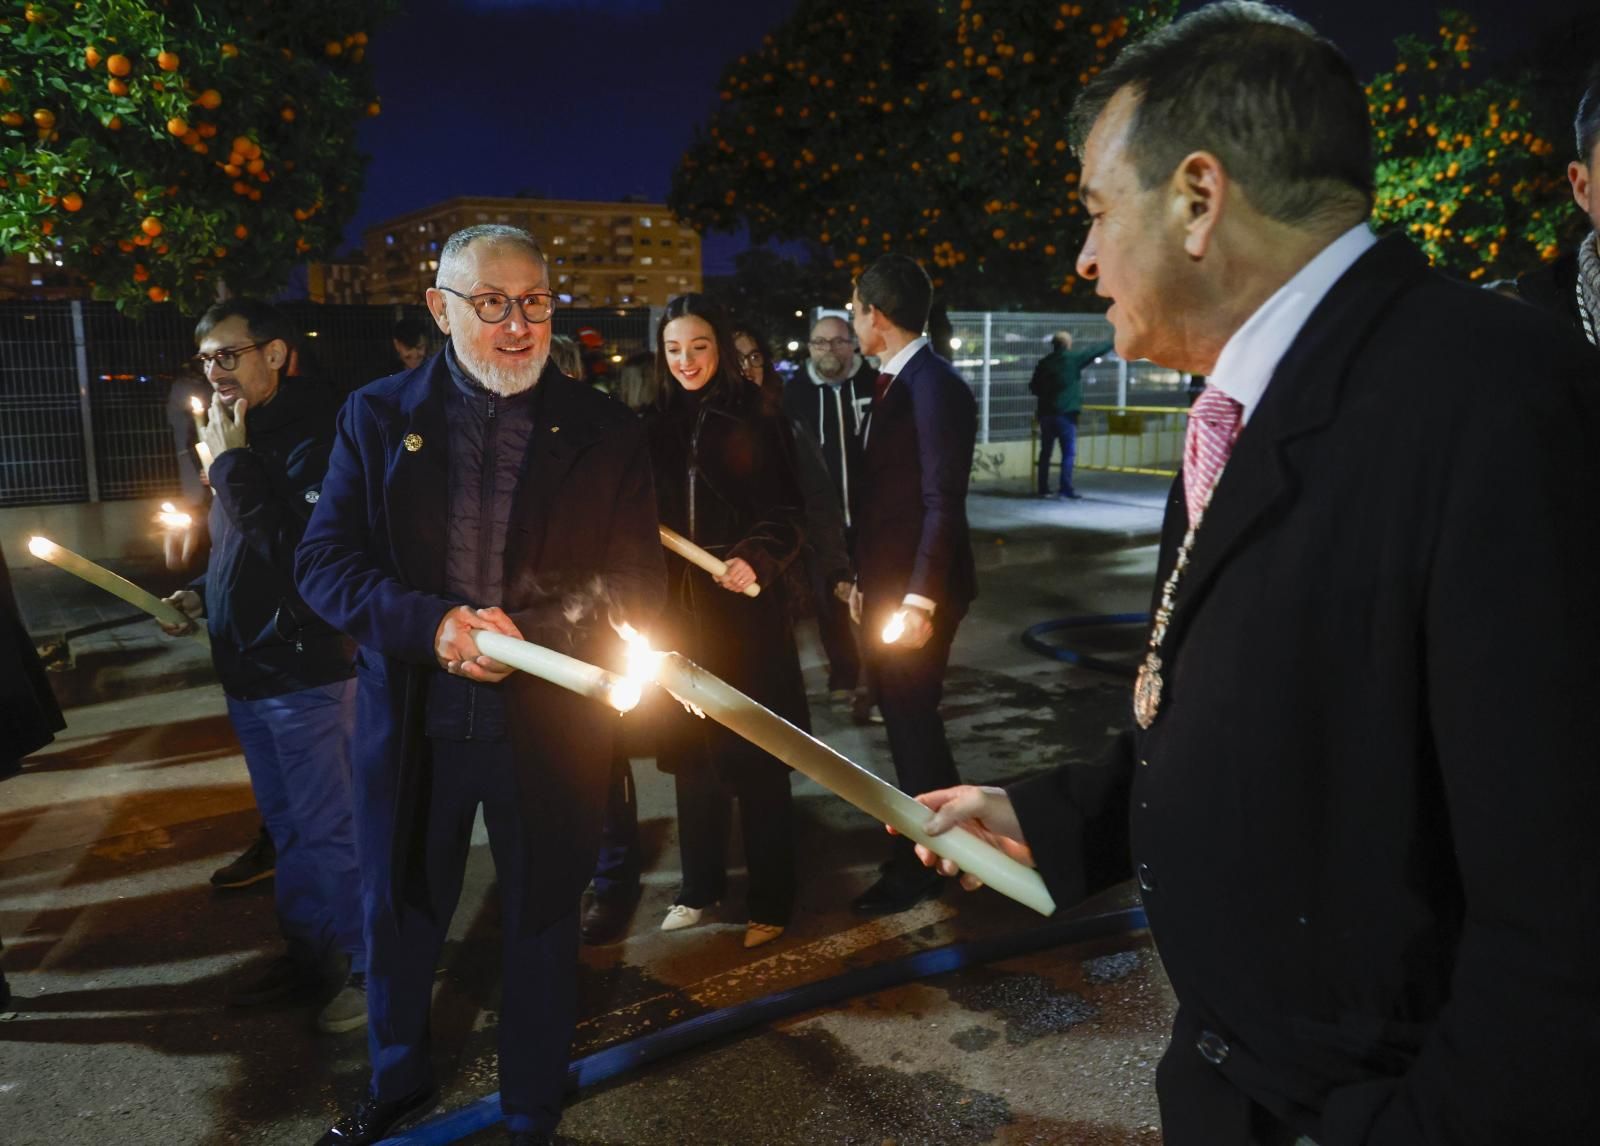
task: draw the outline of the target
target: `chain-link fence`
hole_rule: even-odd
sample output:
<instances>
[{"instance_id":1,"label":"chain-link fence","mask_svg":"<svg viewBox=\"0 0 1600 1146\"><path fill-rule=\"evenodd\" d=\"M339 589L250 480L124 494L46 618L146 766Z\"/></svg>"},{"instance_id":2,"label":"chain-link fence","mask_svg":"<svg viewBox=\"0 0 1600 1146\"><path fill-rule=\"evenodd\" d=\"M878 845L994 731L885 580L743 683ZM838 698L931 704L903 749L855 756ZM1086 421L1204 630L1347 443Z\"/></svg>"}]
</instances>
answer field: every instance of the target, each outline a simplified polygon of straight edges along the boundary
<instances>
[{"instance_id":1,"label":"chain-link fence","mask_svg":"<svg viewBox=\"0 0 1600 1146\"><path fill-rule=\"evenodd\" d=\"M0 302L0 507L177 495L179 491L178 455L192 443L192 427L181 405L169 410L175 383L193 380L193 320L169 308L154 308L135 321L105 303L74 301ZM350 306L286 303L281 308L302 332L298 370L346 392L400 368L392 349L393 327L402 318L421 318L439 346L434 325L423 305ZM649 308L558 309L552 329L580 341L590 374L601 378L629 355L652 347Z\"/></svg>"}]
</instances>

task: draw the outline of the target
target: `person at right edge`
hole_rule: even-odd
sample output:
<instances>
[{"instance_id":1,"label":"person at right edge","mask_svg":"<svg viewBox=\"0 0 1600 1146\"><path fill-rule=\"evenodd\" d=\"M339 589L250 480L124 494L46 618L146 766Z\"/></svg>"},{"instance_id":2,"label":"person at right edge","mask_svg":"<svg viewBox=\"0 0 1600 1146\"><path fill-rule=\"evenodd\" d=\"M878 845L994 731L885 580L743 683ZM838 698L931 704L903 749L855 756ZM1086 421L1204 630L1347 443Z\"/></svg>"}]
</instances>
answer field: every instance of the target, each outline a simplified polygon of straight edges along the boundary
<instances>
[{"instance_id":1,"label":"person at right edge","mask_svg":"<svg viewBox=\"0 0 1600 1146\"><path fill-rule=\"evenodd\" d=\"M1083 404L1082 369L1114 346L1110 341L1099 342L1075 351L1073 337L1067 330L1053 334L1051 352L1038 361L1029 383L1029 390L1037 398L1036 417L1040 433L1040 450L1037 473L1037 496L1050 498L1049 475L1054 448L1059 441L1062 456L1058 497L1075 501L1081 497L1076 491L1073 478L1075 464L1078 423Z\"/></svg>"},{"instance_id":2,"label":"person at right edge","mask_svg":"<svg viewBox=\"0 0 1600 1146\"><path fill-rule=\"evenodd\" d=\"M1549 314L1439 275L1401 233L1376 240L1367 227L1374 187L1369 116L1360 83L1341 52L1297 19L1262 4L1208 5L1129 47L1081 92L1072 127L1091 224L1076 266L1108 300L1119 355L1205 376L1162 534L1153 627L1134 695L1135 726L1109 767L1067 767L1004 789L964 787L924 795L938 832L964 822L1034 860L1060 908L1069 907L1130 860L1178 1011L1156 1078L1166 1146L1489 1146L1596 1141L1600 1134L1600 839L1592 705L1600 690L1600 602L1592 498L1600 482L1600 356Z\"/></svg>"},{"instance_id":3,"label":"person at right edge","mask_svg":"<svg viewBox=\"0 0 1600 1146\"><path fill-rule=\"evenodd\" d=\"M912 795L959 782L939 711L944 677L956 629L977 592L965 505L976 434L976 405L969 387L922 335L931 309L932 285L923 267L904 255L884 255L858 279L852 305L853 325L863 354L877 357L881 365L865 428L856 539L857 587L851 598L851 613L860 625L864 658L884 721L899 786ZM940 892L941 880L921 867L908 841L895 840L880 879L851 903L857 914L878 915L902 911ZM884 626L898 613L904 617L904 632L893 644L883 641Z\"/></svg>"},{"instance_id":4,"label":"person at right edge","mask_svg":"<svg viewBox=\"0 0 1600 1146\"><path fill-rule=\"evenodd\" d=\"M1568 165L1567 174L1575 204L1582 210L1590 225L1578 245L1552 262L1519 276L1515 284L1519 296L1565 319L1593 345L1600 345L1600 61L1591 68L1574 119L1577 155Z\"/></svg>"}]
</instances>

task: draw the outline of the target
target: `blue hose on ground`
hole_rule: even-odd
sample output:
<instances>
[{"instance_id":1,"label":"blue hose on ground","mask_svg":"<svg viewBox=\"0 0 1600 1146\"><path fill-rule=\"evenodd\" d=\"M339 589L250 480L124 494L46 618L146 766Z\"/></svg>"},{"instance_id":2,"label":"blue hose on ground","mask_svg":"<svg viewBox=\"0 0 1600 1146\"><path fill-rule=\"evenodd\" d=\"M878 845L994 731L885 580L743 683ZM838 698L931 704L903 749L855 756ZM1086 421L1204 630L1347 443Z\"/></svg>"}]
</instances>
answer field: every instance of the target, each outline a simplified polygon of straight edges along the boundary
<instances>
[{"instance_id":1,"label":"blue hose on ground","mask_svg":"<svg viewBox=\"0 0 1600 1146\"><path fill-rule=\"evenodd\" d=\"M1020 933L933 948L704 1014L577 1059L570 1064L567 1081L568 1091L582 1090L663 1058L747 1028L918 979L1044 949L1140 930L1148 925L1143 907L1133 906L1090 916L1057 921ZM501 1119L498 1091L387 1139L379 1146L442 1146L496 1125Z\"/></svg>"},{"instance_id":2,"label":"blue hose on ground","mask_svg":"<svg viewBox=\"0 0 1600 1146\"><path fill-rule=\"evenodd\" d=\"M1042 640L1044 634L1065 630L1136 624L1147 625L1151 615L1143 613L1119 614L1079 616L1042 622L1026 628L1021 637L1023 645L1031 651L1079 667L1131 679L1137 674L1134 668Z\"/></svg>"}]
</instances>

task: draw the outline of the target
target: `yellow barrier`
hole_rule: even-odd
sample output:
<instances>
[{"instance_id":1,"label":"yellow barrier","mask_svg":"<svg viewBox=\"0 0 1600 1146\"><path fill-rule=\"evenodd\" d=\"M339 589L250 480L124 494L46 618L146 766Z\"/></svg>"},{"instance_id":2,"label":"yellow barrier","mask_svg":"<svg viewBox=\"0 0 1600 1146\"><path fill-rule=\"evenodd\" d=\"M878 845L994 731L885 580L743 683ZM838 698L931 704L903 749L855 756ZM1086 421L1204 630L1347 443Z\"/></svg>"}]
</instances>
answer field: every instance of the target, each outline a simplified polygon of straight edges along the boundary
<instances>
[{"instance_id":1,"label":"yellow barrier","mask_svg":"<svg viewBox=\"0 0 1600 1146\"><path fill-rule=\"evenodd\" d=\"M1151 406L1084 406L1079 418L1076 469L1174 477L1181 462L1188 415L1187 407ZM1037 467L1039 446L1036 422L1033 431L1033 468Z\"/></svg>"}]
</instances>

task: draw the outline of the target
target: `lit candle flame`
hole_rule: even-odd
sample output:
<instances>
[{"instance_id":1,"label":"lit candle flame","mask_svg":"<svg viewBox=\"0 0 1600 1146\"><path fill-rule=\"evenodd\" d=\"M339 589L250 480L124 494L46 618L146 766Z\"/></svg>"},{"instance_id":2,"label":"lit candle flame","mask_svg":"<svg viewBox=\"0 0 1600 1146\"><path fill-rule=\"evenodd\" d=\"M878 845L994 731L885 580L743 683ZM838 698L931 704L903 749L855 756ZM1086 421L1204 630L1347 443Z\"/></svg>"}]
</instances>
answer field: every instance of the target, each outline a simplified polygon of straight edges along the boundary
<instances>
[{"instance_id":1,"label":"lit candle flame","mask_svg":"<svg viewBox=\"0 0 1600 1146\"><path fill-rule=\"evenodd\" d=\"M630 711L641 702L644 685L655 681L664 654L652 650L646 637L625 622L615 627L626 646L626 671L611 688L610 703L621 712Z\"/></svg>"},{"instance_id":2,"label":"lit candle flame","mask_svg":"<svg viewBox=\"0 0 1600 1146\"><path fill-rule=\"evenodd\" d=\"M191 527L192 519L190 515L177 510L174 504L170 502L162 502L161 511L157 514L156 519L159 525L168 530L185 530Z\"/></svg>"},{"instance_id":3,"label":"lit candle flame","mask_svg":"<svg viewBox=\"0 0 1600 1146\"><path fill-rule=\"evenodd\" d=\"M906 610L900 610L894 613L882 631L881 638L885 644L894 644L904 635L906 628Z\"/></svg>"},{"instance_id":4,"label":"lit candle flame","mask_svg":"<svg viewBox=\"0 0 1600 1146\"><path fill-rule=\"evenodd\" d=\"M192 413L196 416L202 416L205 412L205 408L198 397L191 396L189 399Z\"/></svg>"},{"instance_id":5,"label":"lit candle flame","mask_svg":"<svg viewBox=\"0 0 1600 1146\"><path fill-rule=\"evenodd\" d=\"M56 548L53 542L42 536L32 536L28 543L29 551L37 558L46 561Z\"/></svg>"}]
</instances>

